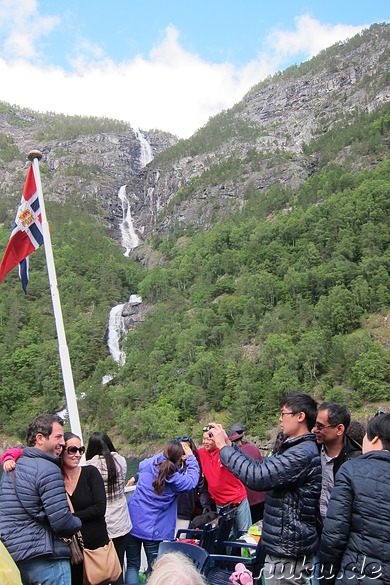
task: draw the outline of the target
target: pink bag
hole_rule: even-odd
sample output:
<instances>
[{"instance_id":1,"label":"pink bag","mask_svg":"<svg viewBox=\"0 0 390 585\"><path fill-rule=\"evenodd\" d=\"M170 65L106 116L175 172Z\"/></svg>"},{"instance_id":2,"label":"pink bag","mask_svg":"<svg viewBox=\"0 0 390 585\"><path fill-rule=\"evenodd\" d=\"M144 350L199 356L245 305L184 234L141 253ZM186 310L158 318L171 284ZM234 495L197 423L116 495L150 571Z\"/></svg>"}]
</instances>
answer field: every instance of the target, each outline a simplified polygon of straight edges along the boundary
<instances>
[{"instance_id":1,"label":"pink bag","mask_svg":"<svg viewBox=\"0 0 390 585\"><path fill-rule=\"evenodd\" d=\"M229 581L235 585L253 585L253 577L251 572L247 569L243 563L238 563L235 567L235 572L229 577Z\"/></svg>"}]
</instances>

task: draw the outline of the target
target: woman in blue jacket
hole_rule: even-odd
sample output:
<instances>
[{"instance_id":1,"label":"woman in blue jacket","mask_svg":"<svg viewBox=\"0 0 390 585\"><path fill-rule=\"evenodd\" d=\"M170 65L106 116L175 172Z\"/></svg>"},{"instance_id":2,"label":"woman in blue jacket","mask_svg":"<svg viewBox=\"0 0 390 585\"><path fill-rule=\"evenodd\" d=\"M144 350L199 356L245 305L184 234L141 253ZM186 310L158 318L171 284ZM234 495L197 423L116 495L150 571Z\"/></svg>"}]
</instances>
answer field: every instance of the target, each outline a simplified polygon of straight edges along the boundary
<instances>
[{"instance_id":1,"label":"woman in blue jacket","mask_svg":"<svg viewBox=\"0 0 390 585\"><path fill-rule=\"evenodd\" d=\"M176 502L178 494L192 489L197 485L199 478L199 465L187 442L172 441L165 446L162 453L141 462L139 469L139 477L136 489L132 497L128 500L128 504L132 526L126 551L127 563L126 580L127 584L139 582L139 576L141 553L141 547L144 546L148 564L148 573L150 572L152 560L158 551L159 543L164 540L173 540L175 533L177 506ZM181 467L184 456L186 459L187 469L185 475L181 471Z\"/></svg>"}]
</instances>

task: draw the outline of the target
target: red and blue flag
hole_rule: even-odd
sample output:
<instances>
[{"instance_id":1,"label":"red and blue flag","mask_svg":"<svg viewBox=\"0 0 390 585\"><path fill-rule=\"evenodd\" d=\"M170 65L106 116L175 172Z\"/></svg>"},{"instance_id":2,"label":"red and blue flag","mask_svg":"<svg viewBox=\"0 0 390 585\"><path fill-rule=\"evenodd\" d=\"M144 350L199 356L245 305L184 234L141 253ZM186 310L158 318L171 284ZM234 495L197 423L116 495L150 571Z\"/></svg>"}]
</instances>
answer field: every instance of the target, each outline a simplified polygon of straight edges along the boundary
<instances>
[{"instance_id":1,"label":"red and blue flag","mask_svg":"<svg viewBox=\"0 0 390 585\"><path fill-rule=\"evenodd\" d=\"M16 216L15 221L5 253L0 266L0 284L5 275L17 265L19 264L19 275L24 292L26 293L28 281L28 256L43 244L42 221L40 207L33 166L31 164L23 192Z\"/></svg>"}]
</instances>

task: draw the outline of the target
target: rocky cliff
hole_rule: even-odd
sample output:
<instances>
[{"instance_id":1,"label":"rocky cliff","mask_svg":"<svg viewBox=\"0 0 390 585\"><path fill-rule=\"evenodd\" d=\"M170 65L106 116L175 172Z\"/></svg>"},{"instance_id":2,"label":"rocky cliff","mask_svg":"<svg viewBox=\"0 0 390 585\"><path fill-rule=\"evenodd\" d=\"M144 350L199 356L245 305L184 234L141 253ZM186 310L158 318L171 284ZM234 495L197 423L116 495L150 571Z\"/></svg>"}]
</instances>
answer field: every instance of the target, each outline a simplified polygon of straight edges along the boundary
<instances>
[{"instance_id":1,"label":"rocky cliff","mask_svg":"<svg viewBox=\"0 0 390 585\"><path fill-rule=\"evenodd\" d=\"M260 195L274 183L295 188L319 168L320 162L317 155L307 155L307 146L340 123L349 124L357 115L372 112L390 100L390 54L389 49L390 25L375 25L346 43L339 43L298 67L294 66L255 86L239 104L212 119L189 140L180 142L168 151L158 156L144 169L130 178L127 189L131 202L133 223L142 240L155 230L162 235L171 232L177 224L184 229L190 226L206 228L244 203L246 185L252 184ZM363 157L358 164L365 164Z\"/></svg>"}]
</instances>

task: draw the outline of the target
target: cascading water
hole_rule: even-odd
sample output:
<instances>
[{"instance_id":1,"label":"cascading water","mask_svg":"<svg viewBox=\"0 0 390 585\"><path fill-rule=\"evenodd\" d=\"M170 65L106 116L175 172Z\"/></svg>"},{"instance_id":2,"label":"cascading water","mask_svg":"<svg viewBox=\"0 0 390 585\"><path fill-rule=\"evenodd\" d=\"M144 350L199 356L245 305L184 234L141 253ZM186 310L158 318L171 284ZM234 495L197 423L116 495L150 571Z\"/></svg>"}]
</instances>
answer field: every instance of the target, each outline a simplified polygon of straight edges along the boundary
<instances>
[{"instance_id":1,"label":"cascading water","mask_svg":"<svg viewBox=\"0 0 390 585\"><path fill-rule=\"evenodd\" d=\"M150 144L141 131L138 129L136 133L138 139L140 143L141 150L140 157L140 164L141 168L142 168L148 164L153 158L152 150Z\"/></svg>"},{"instance_id":2,"label":"cascading water","mask_svg":"<svg viewBox=\"0 0 390 585\"><path fill-rule=\"evenodd\" d=\"M126 185L124 185L119 188L118 197L120 198L122 205L122 221L120 226L122 237L122 244L125 249L124 255L128 257L131 251L139 245L139 239L135 231L132 220L131 214L130 203L128 200L126 193Z\"/></svg>"},{"instance_id":3,"label":"cascading water","mask_svg":"<svg viewBox=\"0 0 390 585\"><path fill-rule=\"evenodd\" d=\"M108 348L113 358L120 366L124 365L126 356L122 349L122 341L124 330L124 319L122 313L124 305L123 303L112 308L110 312L108 330ZM125 184L119 188L118 196L122 204L122 221L120 226L122 238L122 244L125 249L124 255L128 257L131 251L139 245L140 241L135 231L132 221L130 203L127 197ZM147 165L153 158L152 150L149 142L139 129L136 133L140 144L140 164L141 168ZM134 305L142 303L142 299L137 295L131 295L127 304ZM107 383L114 378L111 374L106 374L102 379L102 385Z\"/></svg>"},{"instance_id":4,"label":"cascading water","mask_svg":"<svg viewBox=\"0 0 390 585\"><path fill-rule=\"evenodd\" d=\"M121 339L123 334L124 326L122 312L124 304L120 304L115 306L111 309L109 318L108 337L108 346L110 353L115 361L119 363L122 367L125 362L125 355L121 349Z\"/></svg>"}]
</instances>

